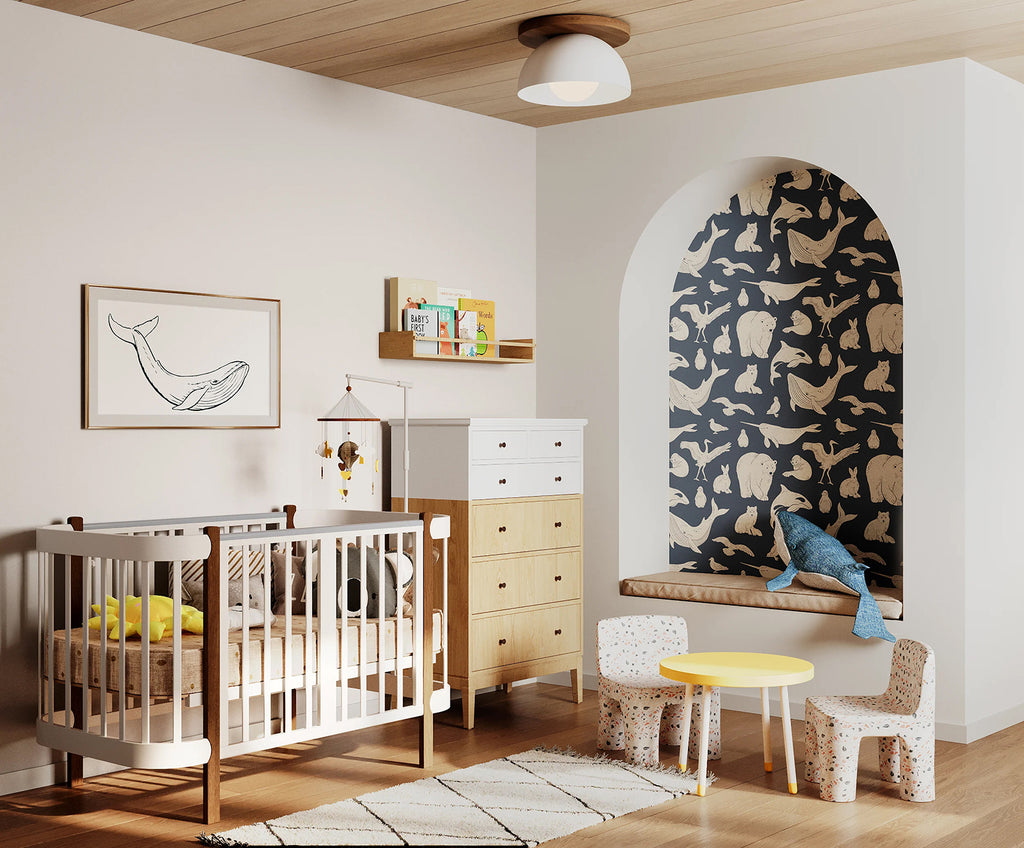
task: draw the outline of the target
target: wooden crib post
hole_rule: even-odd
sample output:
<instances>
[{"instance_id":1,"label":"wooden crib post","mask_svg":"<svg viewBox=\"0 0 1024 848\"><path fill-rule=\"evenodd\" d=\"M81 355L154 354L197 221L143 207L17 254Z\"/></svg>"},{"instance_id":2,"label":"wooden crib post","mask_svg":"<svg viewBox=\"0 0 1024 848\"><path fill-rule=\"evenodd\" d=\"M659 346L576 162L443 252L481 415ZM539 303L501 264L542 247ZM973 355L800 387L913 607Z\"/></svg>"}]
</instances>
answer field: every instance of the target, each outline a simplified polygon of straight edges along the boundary
<instances>
[{"instance_id":1,"label":"wooden crib post","mask_svg":"<svg viewBox=\"0 0 1024 848\"><path fill-rule=\"evenodd\" d=\"M433 545L430 533L432 513L424 512L419 516L423 524L422 552L423 598L423 668L422 676L423 710L420 726L420 760L419 765L423 768L433 768L433 719L431 705L433 689L433 612L434 608L433 587Z\"/></svg>"},{"instance_id":2,"label":"wooden crib post","mask_svg":"<svg viewBox=\"0 0 1024 848\"><path fill-rule=\"evenodd\" d=\"M72 619L82 608L83 557L74 555L71 559L71 585L65 589L70 592ZM69 753L66 756L66 785L71 788L81 787L84 783L84 761L81 755ZM83 517L74 516L67 519L67 523L76 531L83 531L84 527ZM73 726L77 729L84 729L84 718L80 706L74 713ZM73 700L81 704L81 687L72 686ZM66 633L70 633L75 620L65 622ZM65 704L65 709L72 709L72 704ZM83 622L81 626L85 627L87 623Z\"/></svg>"},{"instance_id":3,"label":"wooden crib post","mask_svg":"<svg viewBox=\"0 0 1024 848\"><path fill-rule=\"evenodd\" d=\"M291 703L291 726L295 730L298 726L297 718L298 708L298 690L291 688L290 693L286 692L281 697L290 697ZM286 504L284 510L286 517L286 529L295 529L295 523L296 505L292 504ZM284 710L284 702L282 701L282 710Z\"/></svg>"},{"instance_id":4,"label":"wooden crib post","mask_svg":"<svg viewBox=\"0 0 1024 848\"><path fill-rule=\"evenodd\" d=\"M220 770L221 748L221 676L220 657L222 596L221 590L220 527L208 526L204 530L211 543L211 550L203 574L204 608L203 649L204 662L203 677L203 733L211 747L210 759L203 767L203 823L212 824L220 820Z\"/></svg>"}]
</instances>

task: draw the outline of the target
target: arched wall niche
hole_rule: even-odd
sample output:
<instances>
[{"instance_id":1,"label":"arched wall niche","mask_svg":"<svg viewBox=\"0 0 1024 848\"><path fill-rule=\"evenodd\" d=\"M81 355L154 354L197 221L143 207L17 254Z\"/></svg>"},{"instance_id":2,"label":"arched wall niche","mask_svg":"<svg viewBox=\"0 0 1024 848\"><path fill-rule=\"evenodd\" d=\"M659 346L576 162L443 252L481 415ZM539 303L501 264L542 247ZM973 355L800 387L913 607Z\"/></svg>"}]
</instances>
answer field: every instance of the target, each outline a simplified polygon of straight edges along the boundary
<instances>
[{"instance_id":1,"label":"arched wall niche","mask_svg":"<svg viewBox=\"0 0 1024 848\"><path fill-rule=\"evenodd\" d=\"M678 293L690 287L684 283L676 287L676 282L682 277L680 260L691 250L697 250L710 232L710 219L717 209L721 215L732 200L733 212L740 214L735 197L751 186L785 172L829 172L815 163L779 157L762 157L731 162L709 171L690 181L665 203L648 224L630 260L623 284L620 314L620 408L620 469L621 491L644 492L642 497L620 498L620 578L684 567L691 570L741 572L740 559L731 560L722 555L722 544L718 543L715 551L702 549L709 539L734 537L736 519L740 517L735 503L730 503L730 508L735 514L718 516L719 524L712 526L706 538L699 538L699 553L684 545L679 545L679 524L670 529L668 502L673 499L679 506L680 494L689 499L691 511L696 499L704 504L704 518L710 515L712 496L729 500L729 494L713 492L715 478L720 477L719 488L726 486L721 467L726 461L707 465L708 479L699 483L693 481L695 466L693 459L684 452L689 465L689 479L666 478L667 467L673 454L678 458L680 441L696 441L680 431L684 427L701 430L701 449L705 437L710 437L715 431L706 432L711 418L725 409L721 404L702 411L701 415L692 415L686 423L680 421L678 412L673 413L676 422L670 422L668 370L679 365L680 349L670 350L665 317L685 296ZM840 479L833 473L831 486L816 486L822 472L809 448L806 456L814 474L808 492L813 492L813 498L803 493L798 501L805 508L804 515L822 526L833 524L838 514ZM737 494L739 486L735 471L735 460L745 453L780 454L772 459L776 464L775 479L796 483L781 475L793 468L789 449L773 444L765 447L763 435L758 429L748 430L744 438L751 447L739 451L736 442L740 432L734 434L720 430L733 439L729 487ZM880 511L889 510L890 523L886 534L893 540L887 554L887 576L879 581L884 587L901 581L900 505L883 502L873 512L856 522L858 541L867 521L875 519ZM829 434L835 442L835 418L843 419L843 414L827 415L811 410L798 408L792 411L817 418L819 433L797 442L794 449L799 453L805 442L821 444L826 452L830 450ZM833 338L816 339L823 328L809 305L806 310L814 323L810 339L819 345L806 358L813 358L816 370L829 370L817 361L822 355L821 345L827 344L832 377L837 370L836 357L840 332L833 332ZM744 285L747 290L748 312L765 312L778 311L788 319L794 306L781 301L777 304L756 286ZM714 291L708 288L714 275L686 275L690 284L698 287L691 293L700 311L705 310L704 301L714 301ZM705 348L702 380L709 376L714 340L723 333L717 324L698 345ZM760 520L767 522L768 540L764 547L770 546L770 508L781 486L776 485L767 502L754 497ZM737 373L729 373L719 379L720 390L709 396L734 398ZM830 290L840 295L843 285L834 279L834 270L826 269L833 276L831 288L820 277L816 286L828 304ZM753 356L749 350L750 364L756 365L761 380L767 384L771 359ZM778 561L764 559L768 551L756 550L754 559L746 565L783 567ZM853 382L842 386L843 394L862 395L865 373L855 375L860 383L855 392ZM866 443L868 431L863 434L847 431L861 438L860 457L865 462L873 453ZM763 218L764 230L768 229L779 198L765 196L764 203L771 203L772 209ZM828 229L828 221L821 218L821 213L830 211L814 208L813 213L815 227ZM827 272L811 264L798 270L807 270L806 279ZM823 492L828 492L823 505L831 507L831 518L818 514ZM689 385L700 385L694 377L701 375L690 362ZM651 519L651 511L657 502L665 521ZM732 312L742 313L735 301L740 291L731 290ZM716 419L716 429L732 423L720 413ZM737 232L732 232L727 239L730 251L734 250ZM690 340L694 338L696 326L687 316ZM730 329L732 348L738 347L734 324ZM860 486L868 496L868 483L859 471ZM821 385L816 372L807 376L812 385ZM667 435L673 425L676 431L673 447ZM834 175L832 181L836 190L845 183ZM883 278L895 296L896 287L890 278ZM776 229L787 229L790 224L776 220ZM862 325L859 331L867 348L867 337ZM788 369L776 367L784 381ZM895 433L891 428L885 431L895 444ZM778 318L779 327L774 336L779 337L784 326ZM704 485L703 497L698 497L697 485ZM829 216L834 228L836 215L834 209ZM733 283L727 276L715 284ZM689 517L688 526L700 523L693 517ZM677 544L668 544L673 530ZM889 299L883 296L872 300L872 304ZM790 484L789 491L797 491L800 487ZM759 281L761 276L751 276L750 281ZM872 526L872 533L878 529L880 522ZM698 347L689 351L695 358ZM895 409L896 421L902 409ZM744 486L747 496L752 497L748 487ZM861 298L867 301L866 292L861 292ZM652 497L654 491L659 491L659 498ZM843 421L841 427L854 426ZM723 505L718 502L717 507L720 513ZM889 356L888 352L882 351L880 356ZM805 296L818 296L817 291ZM645 532L637 533L637 528L643 528ZM725 265L714 265L717 270ZM830 427L821 427L827 421ZM726 293L721 287L718 294ZM747 541L760 541L753 537Z\"/></svg>"}]
</instances>

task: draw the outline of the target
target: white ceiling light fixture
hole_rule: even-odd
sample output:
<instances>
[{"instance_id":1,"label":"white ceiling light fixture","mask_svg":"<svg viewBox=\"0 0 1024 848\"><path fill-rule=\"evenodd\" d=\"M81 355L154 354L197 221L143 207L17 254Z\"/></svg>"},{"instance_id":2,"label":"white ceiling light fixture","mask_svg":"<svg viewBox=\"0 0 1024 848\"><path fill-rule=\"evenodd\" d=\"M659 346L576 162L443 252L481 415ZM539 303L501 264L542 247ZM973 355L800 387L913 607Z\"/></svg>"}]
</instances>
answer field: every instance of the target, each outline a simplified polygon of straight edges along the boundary
<instances>
[{"instance_id":1,"label":"white ceiling light fixture","mask_svg":"<svg viewBox=\"0 0 1024 848\"><path fill-rule=\"evenodd\" d=\"M542 105L570 107L592 106L616 102L628 98L632 90L629 73L622 59L614 48L626 43L630 36L630 27L625 21L600 15L558 14L529 19L520 25L518 35L519 42L535 50L527 59L520 73L517 93L522 100Z\"/></svg>"}]
</instances>

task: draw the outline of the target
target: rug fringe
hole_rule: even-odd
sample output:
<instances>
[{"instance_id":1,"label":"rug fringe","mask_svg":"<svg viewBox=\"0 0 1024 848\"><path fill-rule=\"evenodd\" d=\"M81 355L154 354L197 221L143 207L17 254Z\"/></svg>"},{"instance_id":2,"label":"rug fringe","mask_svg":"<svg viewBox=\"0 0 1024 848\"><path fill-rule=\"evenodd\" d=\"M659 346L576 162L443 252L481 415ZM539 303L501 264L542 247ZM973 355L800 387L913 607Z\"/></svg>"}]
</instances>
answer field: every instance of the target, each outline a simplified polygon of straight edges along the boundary
<instances>
[{"instance_id":1,"label":"rug fringe","mask_svg":"<svg viewBox=\"0 0 1024 848\"><path fill-rule=\"evenodd\" d=\"M248 843L238 841L216 834L208 834L202 831L196 839L202 844L212 846L246 846Z\"/></svg>"},{"instance_id":2,"label":"rug fringe","mask_svg":"<svg viewBox=\"0 0 1024 848\"><path fill-rule=\"evenodd\" d=\"M698 778L697 772L689 769L681 773L677 766L661 764L654 766L642 766L629 763L623 760L619 760L611 757L607 753L589 754L584 754L576 751L571 747L562 748L557 746L550 746L540 745L532 749L539 752L556 754L598 762L607 762L616 763L632 770L656 773L674 773L681 774L686 777ZM717 776L709 771L706 776L706 782L709 784L717 780Z\"/></svg>"}]
</instances>

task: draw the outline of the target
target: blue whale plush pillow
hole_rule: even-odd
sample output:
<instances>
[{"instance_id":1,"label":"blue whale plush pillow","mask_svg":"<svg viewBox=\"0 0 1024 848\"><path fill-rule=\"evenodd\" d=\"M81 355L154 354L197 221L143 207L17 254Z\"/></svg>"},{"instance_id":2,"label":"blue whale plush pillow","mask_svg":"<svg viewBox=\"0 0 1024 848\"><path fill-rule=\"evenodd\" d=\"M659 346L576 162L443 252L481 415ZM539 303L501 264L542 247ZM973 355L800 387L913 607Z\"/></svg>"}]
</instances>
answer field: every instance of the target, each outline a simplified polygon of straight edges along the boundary
<instances>
[{"instance_id":1,"label":"blue whale plush pillow","mask_svg":"<svg viewBox=\"0 0 1024 848\"><path fill-rule=\"evenodd\" d=\"M770 592L789 586L798 572L821 574L835 579L859 594L860 599L852 633L862 638L876 637L895 642L895 637L888 631L876 602L868 589L864 575L867 567L856 561L840 542L809 521L787 510L780 510L776 515L776 520L781 528L785 545L791 558L787 568L779 575L767 582L766 587Z\"/></svg>"}]
</instances>

